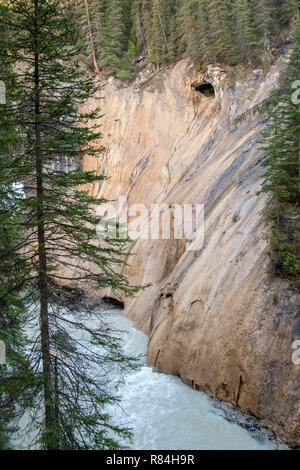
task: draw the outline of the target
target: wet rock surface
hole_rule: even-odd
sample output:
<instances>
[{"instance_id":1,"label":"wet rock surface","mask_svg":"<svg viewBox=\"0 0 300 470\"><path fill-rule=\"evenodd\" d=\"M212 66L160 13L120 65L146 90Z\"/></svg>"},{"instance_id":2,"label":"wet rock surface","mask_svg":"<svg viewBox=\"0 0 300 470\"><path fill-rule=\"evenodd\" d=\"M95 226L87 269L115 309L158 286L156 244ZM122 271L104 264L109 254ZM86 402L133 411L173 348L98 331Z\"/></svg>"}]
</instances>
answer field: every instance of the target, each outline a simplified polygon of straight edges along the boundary
<instances>
[{"instance_id":1,"label":"wet rock surface","mask_svg":"<svg viewBox=\"0 0 300 470\"><path fill-rule=\"evenodd\" d=\"M83 168L107 175L109 180L89 188L93 194L112 199L122 196L128 197L128 204L141 203L148 207L155 203L171 205L188 203L205 205L205 242L202 250L187 251L185 240L139 240L131 245L130 265L124 271L132 284L153 284L134 299L124 299L126 315L135 321L137 326L149 335L148 363L157 370L178 376L186 383L255 417L281 439L295 447L300 445L300 367L292 363L293 342L299 338L299 291L290 287L289 281L275 278L267 256L266 228L261 215L265 200L263 195L257 195L260 185L262 151L259 144L260 132L268 124L260 106L268 97L284 66L284 58L280 56L266 75L262 70L255 70L232 82L226 71L212 66L204 73L196 73L187 61L181 61L172 68L159 71L142 86L132 85L120 89L113 79L109 79L104 89L102 131L106 151L101 160L84 159ZM215 97L202 96L191 85L209 79L215 90Z\"/></svg>"}]
</instances>

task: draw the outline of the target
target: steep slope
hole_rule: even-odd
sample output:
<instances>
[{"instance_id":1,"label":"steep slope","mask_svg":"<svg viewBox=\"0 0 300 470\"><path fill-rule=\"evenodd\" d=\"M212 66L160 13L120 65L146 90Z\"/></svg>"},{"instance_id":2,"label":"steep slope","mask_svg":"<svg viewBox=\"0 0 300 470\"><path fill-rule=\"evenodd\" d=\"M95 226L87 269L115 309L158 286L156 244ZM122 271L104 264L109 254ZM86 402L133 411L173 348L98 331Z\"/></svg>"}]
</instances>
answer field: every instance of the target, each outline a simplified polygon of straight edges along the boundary
<instances>
[{"instance_id":1,"label":"steep slope","mask_svg":"<svg viewBox=\"0 0 300 470\"><path fill-rule=\"evenodd\" d=\"M202 250L187 251L184 240L142 240L132 243L130 265L125 272L132 283L152 283L151 287L133 300L125 300L125 315L136 321L137 325L149 335L148 363L158 370L180 376L183 381L219 399L224 400L258 417L280 437L293 446L300 445L300 411L299 400L300 366L292 363L292 343L300 337L299 310L299 294L285 281L272 277L266 252L265 229L261 214L264 204L264 196L257 196L260 180L262 152L259 148L259 134L266 121L265 115L255 108L269 96L285 61L280 57L266 76L259 69L233 83L223 69L210 67L206 74L196 73L186 60L152 78L146 73L131 86L121 86L117 80L109 79L104 89L102 129L106 151L101 161L84 161L84 169L94 169L110 177L102 186L92 188L93 193L113 199L121 195L128 197L128 205L135 203L147 204L164 203L170 207L174 204L205 204L205 243ZM202 83L214 85L215 96L206 95L197 90Z\"/></svg>"}]
</instances>

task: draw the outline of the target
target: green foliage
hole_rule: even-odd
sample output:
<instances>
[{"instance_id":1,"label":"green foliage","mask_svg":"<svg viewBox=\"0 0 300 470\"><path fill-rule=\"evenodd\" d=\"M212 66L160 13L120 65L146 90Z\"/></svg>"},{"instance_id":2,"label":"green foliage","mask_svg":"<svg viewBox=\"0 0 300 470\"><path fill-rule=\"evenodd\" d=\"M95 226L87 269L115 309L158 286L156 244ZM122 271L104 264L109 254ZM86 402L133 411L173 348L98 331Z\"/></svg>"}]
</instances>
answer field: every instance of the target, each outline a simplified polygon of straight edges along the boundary
<instances>
[{"instance_id":1,"label":"green foliage","mask_svg":"<svg viewBox=\"0 0 300 470\"><path fill-rule=\"evenodd\" d=\"M170 62L185 54L191 57L195 64L204 66L209 63L218 62L234 65L241 63L260 65L270 61L272 49L287 40L290 25L297 12L297 0L131 0L88 0L97 61L103 72L116 74L121 78L131 78L139 69L139 65L134 66L134 57L141 57L156 66ZM77 25L74 36L85 51L82 58L92 65L91 52L85 10L80 0L69 0L75 4L69 14Z\"/></svg>"},{"instance_id":2,"label":"green foliage","mask_svg":"<svg viewBox=\"0 0 300 470\"><path fill-rule=\"evenodd\" d=\"M72 24L56 0L11 0L8 4L0 6L0 26L5 30L0 43L0 78L9 84L7 104L2 105L0 117L0 282L1 334L9 348L10 368L1 371L0 406L12 408L22 400L27 411L35 403L32 419L37 432L35 443L47 449L109 449L121 447L125 439L131 436L130 431L112 420L105 410L105 405L117 403L114 380L126 370L136 366L136 360L124 356L118 339L98 315L83 308L66 318L61 286L72 281L82 287L107 288L124 295L134 295L140 287L130 286L121 270L127 256L126 247L127 240L106 238L99 243L97 229L100 219L97 215L97 208L106 201L91 196L87 190L89 186L103 181L104 177L82 170L80 166L81 157L96 158L103 153L98 144L101 135L99 131L100 108L85 112L83 106L90 97L96 95L99 89L95 81L80 68L77 62L78 49L71 46ZM89 337L88 344L81 344L69 332L75 330ZM0 422L0 429L5 439L6 423L14 414L4 412L5 422ZM110 52L120 59L121 55L118 42L114 42ZM27 327L37 335L27 340L21 333ZM22 183L24 190L19 196L14 185ZM119 39L122 31L117 27L113 31ZM95 327L87 326L92 314ZM120 8L122 2L116 1L113 6ZM97 343L98 349L91 348Z\"/></svg>"},{"instance_id":3,"label":"green foliage","mask_svg":"<svg viewBox=\"0 0 300 470\"><path fill-rule=\"evenodd\" d=\"M165 45L164 40L160 17L160 7L159 0L153 0L152 14L151 37L149 48L149 58L153 64L158 65L163 62L163 57L164 49Z\"/></svg>"},{"instance_id":4,"label":"green foliage","mask_svg":"<svg viewBox=\"0 0 300 470\"><path fill-rule=\"evenodd\" d=\"M15 250L20 240L21 230L21 214L18 208L18 198L12 185L0 181L0 198L1 202L0 211L0 339L6 346L6 363L0 366L0 449L8 448L9 438L14 429L11 423L27 408L32 406L34 393L38 384L38 377L33 365L28 359L26 352L27 342L23 329L26 317L25 302L20 293L20 289L29 271L26 265L22 264L22 258ZM8 163L9 158L2 147L0 166L0 175L4 164Z\"/></svg>"},{"instance_id":5,"label":"green foliage","mask_svg":"<svg viewBox=\"0 0 300 470\"><path fill-rule=\"evenodd\" d=\"M264 170L262 187L261 191L269 194L265 214L271 226L270 242L272 247L271 256L278 272L285 275L298 275L300 268L300 239L299 235L300 217L299 206L300 200L300 110L297 90L300 67L300 21L298 20L295 27L294 40L295 42L287 71L282 75L280 91L275 91L269 103L268 112L270 119L270 123L263 133L263 149L267 152L262 164Z\"/></svg>"},{"instance_id":6,"label":"green foliage","mask_svg":"<svg viewBox=\"0 0 300 470\"><path fill-rule=\"evenodd\" d=\"M9 438L14 429L11 423L27 407L31 405L32 392L36 385L36 375L27 359L25 349L27 342L21 327L25 317L25 302L19 292L28 273L27 267L23 265L20 254L16 251L22 231L22 212L19 206L19 202L22 197L21 187L16 191L14 178L4 179L0 177L0 340L6 345L6 363L0 366L0 450L7 449L9 445ZM17 133L10 119L3 115L2 117L3 125L0 132L0 175L3 175L3 170L9 167L13 168L16 161L12 153L18 150L19 141ZM13 76L11 68L0 64L0 76L5 79L7 94L7 100L10 100L10 93L14 85ZM7 30L0 22L0 50L5 53L4 39L7 35ZM3 112L2 105L0 105L1 115ZM4 14L3 19L8 17Z\"/></svg>"}]
</instances>

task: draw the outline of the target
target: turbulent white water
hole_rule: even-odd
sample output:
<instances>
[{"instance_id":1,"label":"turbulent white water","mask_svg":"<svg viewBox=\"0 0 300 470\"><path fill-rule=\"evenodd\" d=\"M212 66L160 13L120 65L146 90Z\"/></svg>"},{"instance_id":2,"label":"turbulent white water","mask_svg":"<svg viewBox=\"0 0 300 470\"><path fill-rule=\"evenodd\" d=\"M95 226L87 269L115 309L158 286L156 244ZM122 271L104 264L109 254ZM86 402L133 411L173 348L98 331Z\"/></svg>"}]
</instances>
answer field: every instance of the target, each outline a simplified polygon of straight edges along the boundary
<instances>
[{"instance_id":1,"label":"turbulent white water","mask_svg":"<svg viewBox=\"0 0 300 470\"><path fill-rule=\"evenodd\" d=\"M122 406L128 416L128 423L132 425L134 433L133 449L142 450L249 450L271 449L273 445L268 441L262 443L252 438L249 432L241 427L224 419L207 396L203 393L194 390L182 383L180 379L169 375L154 373L151 368L145 365L140 370L129 373L121 388ZM106 318L109 324L124 331L123 335L125 352L130 355L143 354L146 358L147 346L147 336L136 329L131 321L121 316L119 310L111 310L106 312Z\"/></svg>"},{"instance_id":2,"label":"turbulent white water","mask_svg":"<svg viewBox=\"0 0 300 470\"><path fill-rule=\"evenodd\" d=\"M222 413L204 393L194 390L181 382L179 378L169 375L155 373L146 364L147 345L148 339L146 335L136 329L131 321L123 317L119 309L110 309L103 313L104 321L114 329L122 331L117 335L122 338L124 351L127 355L141 357L142 366L139 370L129 372L126 377L118 392L121 398L120 407L112 406L107 410L117 425L122 423L133 429L134 439L131 448L137 450L261 450L274 448L273 444L268 440L261 441L255 440L247 430L236 424L228 422L222 415ZM18 449L38 448L31 445L36 435L27 428L31 421L26 413L19 423L20 431L14 441L14 447ZM75 328L69 328L69 333L80 342L89 342L89 335ZM96 327L95 320L90 319L85 322L86 326ZM66 312L65 317L72 321L73 316L71 312ZM95 368L92 373L96 375L101 372ZM34 327L31 331L31 336L35 336Z\"/></svg>"}]
</instances>

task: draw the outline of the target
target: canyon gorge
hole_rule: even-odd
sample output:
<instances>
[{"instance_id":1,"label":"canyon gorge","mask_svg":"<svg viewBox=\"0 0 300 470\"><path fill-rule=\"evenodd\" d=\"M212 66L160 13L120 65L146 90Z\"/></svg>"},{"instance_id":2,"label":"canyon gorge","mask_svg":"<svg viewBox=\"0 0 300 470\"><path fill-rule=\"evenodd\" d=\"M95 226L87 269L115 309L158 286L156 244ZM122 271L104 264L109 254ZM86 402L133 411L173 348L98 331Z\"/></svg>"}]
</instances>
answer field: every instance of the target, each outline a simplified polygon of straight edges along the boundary
<instances>
[{"instance_id":1,"label":"canyon gorge","mask_svg":"<svg viewBox=\"0 0 300 470\"><path fill-rule=\"evenodd\" d=\"M126 196L129 204L165 204L171 211L174 204L205 204L205 239L203 249L188 250L186 240L138 240L130 244L128 264L124 272L132 285L152 285L132 299L120 298L124 305L124 315L134 321L136 326L148 335L148 364L158 371L178 376L185 383L260 419L261 424L275 433L279 438L293 447L300 446L300 405L299 400L300 366L292 363L293 344L300 336L299 311L300 300L296 284L276 277L267 254L266 227L262 214L266 196L259 193L262 169L260 163L264 155L259 141L261 131L267 124L266 115L260 107L270 95L286 62L286 57L280 55L267 71L258 69L247 72L242 68L233 69L210 65L205 71L198 72L186 58L171 67L155 71L147 69L129 86L114 78L103 79L101 132L105 151L100 159L84 158L83 168L108 176L105 181L90 188L91 194L111 200ZM95 96L88 103L89 111L98 104ZM100 295L114 297L111 292L105 291Z\"/></svg>"}]
</instances>

